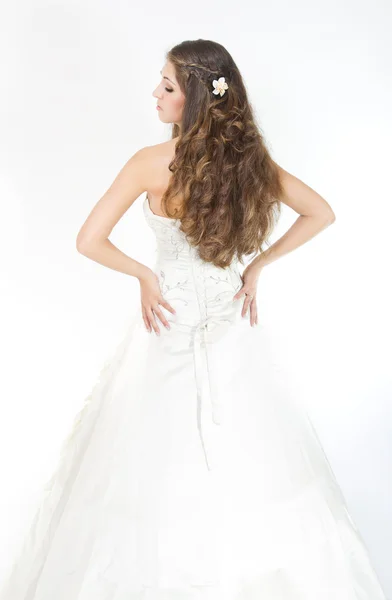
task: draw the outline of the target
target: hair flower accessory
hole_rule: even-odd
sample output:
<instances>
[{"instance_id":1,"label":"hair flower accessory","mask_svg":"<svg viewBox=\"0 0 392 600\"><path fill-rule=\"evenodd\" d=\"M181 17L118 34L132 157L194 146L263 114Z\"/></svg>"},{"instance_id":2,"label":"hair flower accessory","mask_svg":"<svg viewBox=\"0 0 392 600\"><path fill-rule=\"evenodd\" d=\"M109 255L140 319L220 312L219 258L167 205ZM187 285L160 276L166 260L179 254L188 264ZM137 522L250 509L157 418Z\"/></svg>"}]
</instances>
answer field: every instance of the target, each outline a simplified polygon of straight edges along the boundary
<instances>
[{"instance_id":1,"label":"hair flower accessory","mask_svg":"<svg viewBox=\"0 0 392 600\"><path fill-rule=\"evenodd\" d=\"M218 93L222 97L226 89L228 89L228 85L225 81L225 77L221 77L217 80L213 80L212 85L213 83L214 88L213 93L217 95Z\"/></svg>"}]
</instances>

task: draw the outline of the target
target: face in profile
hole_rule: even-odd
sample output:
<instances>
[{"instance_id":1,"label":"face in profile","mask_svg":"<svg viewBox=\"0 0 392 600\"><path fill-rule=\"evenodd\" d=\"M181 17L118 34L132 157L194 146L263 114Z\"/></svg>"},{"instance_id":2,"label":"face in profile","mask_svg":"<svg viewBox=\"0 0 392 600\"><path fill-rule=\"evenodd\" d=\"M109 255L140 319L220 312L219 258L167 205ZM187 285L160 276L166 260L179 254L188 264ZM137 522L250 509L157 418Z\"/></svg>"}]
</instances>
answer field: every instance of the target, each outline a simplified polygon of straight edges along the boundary
<instances>
[{"instance_id":1,"label":"face in profile","mask_svg":"<svg viewBox=\"0 0 392 600\"><path fill-rule=\"evenodd\" d=\"M157 110L160 120L165 123L176 123L180 124L181 120L185 97L180 88L175 76L175 71L173 65L167 60L161 71L161 80L159 84L155 89L152 95L157 99Z\"/></svg>"}]
</instances>

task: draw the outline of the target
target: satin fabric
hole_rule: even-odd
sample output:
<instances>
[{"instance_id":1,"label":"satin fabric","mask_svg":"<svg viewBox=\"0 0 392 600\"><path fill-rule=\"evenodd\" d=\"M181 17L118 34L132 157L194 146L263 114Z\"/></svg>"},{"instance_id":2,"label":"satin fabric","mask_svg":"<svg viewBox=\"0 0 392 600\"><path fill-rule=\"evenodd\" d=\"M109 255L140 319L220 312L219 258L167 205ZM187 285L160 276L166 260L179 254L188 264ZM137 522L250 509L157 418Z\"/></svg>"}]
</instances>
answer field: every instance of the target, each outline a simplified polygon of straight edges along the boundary
<instances>
[{"instance_id":1,"label":"satin fabric","mask_svg":"<svg viewBox=\"0 0 392 600\"><path fill-rule=\"evenodd\" d=\"M160 326L161 336L147 333L139 311L133 316L123 339L106 362L90 395L85 401L63 446L56 471L46 484L34 518L2 588L0 600L288 600L386 600L365 545L356 526L308 414L291 387L289 378L272 351L266 329L261 325L250 327L249 316L241 317L242 302L231 300L242 284L238 262L223 270L202 261L181 232L179 221L153 214L146 197L143 204L145 218L157 238L155 267L164 298L176 309L176 315L162 307L172 329Z\"/></svg>"}]
</instances>

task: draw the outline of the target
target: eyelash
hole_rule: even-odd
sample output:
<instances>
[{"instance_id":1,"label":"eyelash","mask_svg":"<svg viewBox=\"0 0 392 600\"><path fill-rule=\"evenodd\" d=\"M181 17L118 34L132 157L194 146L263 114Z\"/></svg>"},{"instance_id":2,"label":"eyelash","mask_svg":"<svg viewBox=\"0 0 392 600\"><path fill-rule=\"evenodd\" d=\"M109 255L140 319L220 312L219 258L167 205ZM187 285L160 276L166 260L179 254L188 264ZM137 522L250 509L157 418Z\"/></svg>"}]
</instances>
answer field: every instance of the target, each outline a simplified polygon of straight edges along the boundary
<instances>
[{"instance_id":1,"label":"eyelash","mask_svg":"<svg viewBox=\"0 0 392 600\"><path fill-rule=\"evenodd\" d=\"M168 89L170 88L165 87L165 90L169 92L173 92L173 89Z\"/></svg>"}]
</instances>

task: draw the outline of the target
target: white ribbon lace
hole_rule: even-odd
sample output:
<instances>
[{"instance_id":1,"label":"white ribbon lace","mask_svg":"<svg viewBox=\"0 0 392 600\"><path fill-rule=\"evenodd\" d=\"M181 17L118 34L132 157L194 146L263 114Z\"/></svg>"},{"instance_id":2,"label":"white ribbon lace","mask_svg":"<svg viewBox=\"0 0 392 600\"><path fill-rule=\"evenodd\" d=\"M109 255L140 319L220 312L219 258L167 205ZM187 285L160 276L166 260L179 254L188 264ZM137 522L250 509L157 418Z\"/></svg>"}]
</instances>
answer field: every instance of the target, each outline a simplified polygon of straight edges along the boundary
<instances>
[{"instance_id":1,"label":"white ribbon lace","mask_svg":"<svg viewBox=\"0 0 392 600\"><path fill-rule=\"evenodd\" d=\"M200 321L195 330L193 348L193 352L198 402L198 428L208 470L212 470L215 463L214 453L215 455L215 426L222 424L224 414L224 406L220 400L213 376L209 369L207 346L212 343L220 339L226 332L235 318L227 318L208 316ZM202 351L204 348L204 355Z\"/></svg>"}]
</instances>

